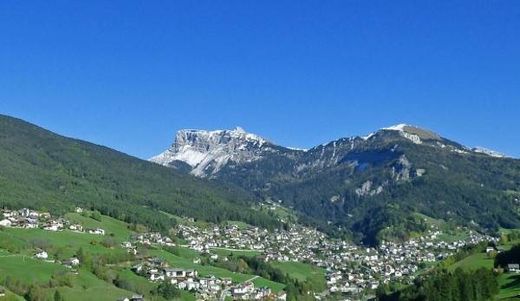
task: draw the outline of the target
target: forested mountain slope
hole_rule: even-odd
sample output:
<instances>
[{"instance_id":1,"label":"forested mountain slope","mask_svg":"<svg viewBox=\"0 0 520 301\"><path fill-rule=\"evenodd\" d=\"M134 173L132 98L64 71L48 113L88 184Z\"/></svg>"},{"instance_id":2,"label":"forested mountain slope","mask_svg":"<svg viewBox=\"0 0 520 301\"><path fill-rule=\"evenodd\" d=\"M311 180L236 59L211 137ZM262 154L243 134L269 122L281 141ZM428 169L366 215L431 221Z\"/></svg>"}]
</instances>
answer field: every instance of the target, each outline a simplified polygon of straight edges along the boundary
<instances>
[{"instance_id":1,"label":"forested mountain slope","mask_svg":"<svg viewBox=\"0 0 520 301\"><path fill-rule=\"evenodd\" d=\"M445 138L433 132L412 126L403 124L379 130L365 137L342 138L307 150L296 150L278 146L260 138L255 139L263 143L251 143L237 134L230 149L226 137L231 131L213 131L211 140L190 130L191 140L178 142L169 150L167 160L159 163L185 171L196 170L198 176L214 178L238 185L262 198L269 198L294 208L307 220L331 231L347 230L370 245L384 238L406 237L410 232L423 230L425 226L422 220L417 218L416 212L458 224L472 225L478 229L492 231L500 227L520 227L518 205L520 197L520 160L504 157L492 152L469 148ZM205 162L205 167L184 161L178 150L196 151L200 162Z\"/></svg>"},{"instance_id":2,"label":"forested mountain slope","mask_svg":"<svg viewBox=\"0 0 520 301\"><path fill-rule=\"evenodd\" d=\"M18 207L25 206L38 209L45 208L55 212L65 212L76 206L90 207L130 222L147 224L156 229L166 229L175 221L166 214L158 213L162 211L180 216L186 216L216 222L223 220L241 220L255 225L272 226L277 223L274 219L262 213L250 210L252 196L244 191L207 180L198 178L130 156L108 148L79 140L64 137L18 119L0 115L0 206Z\"/></svg>"}]
</instances>

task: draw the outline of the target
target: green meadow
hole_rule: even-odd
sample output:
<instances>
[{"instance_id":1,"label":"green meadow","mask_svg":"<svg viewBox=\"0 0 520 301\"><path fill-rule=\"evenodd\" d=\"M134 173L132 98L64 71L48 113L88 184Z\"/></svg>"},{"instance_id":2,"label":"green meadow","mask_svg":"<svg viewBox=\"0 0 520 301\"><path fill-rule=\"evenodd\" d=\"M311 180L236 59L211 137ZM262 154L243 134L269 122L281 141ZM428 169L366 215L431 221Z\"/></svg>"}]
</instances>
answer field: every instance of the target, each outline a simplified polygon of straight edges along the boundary
<instances>
[{"instance_id":1,"label":"green meadow","mask_svg":"<svg viewBox=\"0 0 520 301\"><path fill-rule=\"evenodd\" d=\"M77 300L81 301L94 300L114 300L137 293L145 295L147 300L162 301L162 297L152 294L157 289L157 284L150 282L145 278L130 271L131 262L114 261L114 264L105 265L104 275L112 275L111 278L125 284L124 289L117 287L112 280L104 280L97 274L93 274L90 269L82 267L76 273L58 263L44 261L32 258L38 249L43 249L47 251L50 259L56 259L63 260L77 255L80 248L90 256L100 256L106 258L123 258L128 257L127 252L119 245L123 241L127 241L134 232L130 230L128 224L118 220L104 215L91 217L91 212L80 213L69 213L64 217L73 223L81 224L86 229L100 228L105 230L106 235L96 235L65 230L56 232L36 229L0 228L0 283L4 283L7 277L12 281L19 281L26 291L32 284L41 287L40 293L45 295L47 299L53 300L56 290L66 300ZM195 264L194 260L201 257L199 253L185 247L175 247L174 251L151 247L143 252L145 256L156 256L164 259L173 267L196 269L201 276L227 277L238 283L247 281L251 281L257 286L268 287L277 292L283 290L285 285L258 276L233 272L226 269L209 265ZM250 256L256 256L260 252L217 249L211 251L223 257L230 254ZM68 279L68 285L48 286L56 277ZM2 300L24 300L9 290ZM195 300L195 296L191 292L181 291L181 300ZM108 239L112 241L110 246L104 242Z\"/></svg>"},{"instance_id":2,"label":"green meadow","mask_svg":"<svg viewBox=\"0 0 520 301\"><path fill-rule=\"evenodd\" d=\"M279 269L290 277L299 281L309 281L315 291L319 292L325 290L326 288L325 270L323 269L309 264L297 262L276 262L271 264L272 266Z\"/></svg>"}]
</instances>

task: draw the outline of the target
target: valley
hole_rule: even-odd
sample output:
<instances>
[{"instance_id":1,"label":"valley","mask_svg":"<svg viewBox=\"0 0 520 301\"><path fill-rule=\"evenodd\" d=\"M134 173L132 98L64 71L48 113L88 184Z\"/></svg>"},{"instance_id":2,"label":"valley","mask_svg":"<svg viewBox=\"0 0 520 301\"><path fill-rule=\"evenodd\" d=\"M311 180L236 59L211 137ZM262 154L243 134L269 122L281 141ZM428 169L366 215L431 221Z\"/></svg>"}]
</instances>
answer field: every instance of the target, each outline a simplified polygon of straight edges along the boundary
<instances>
[{"instance_id":1,"label":"valley","mask_svg":"<svg viewBox=\"0 0 520 301\"><path fill-rule=\"evenodd\" d=\"M465 147L432 132L405 125L382 129L366 137L343 138L308 150L287 149L240 129L228 131L181 130L172 149L148 162L90 143L63 137L17 119L5 116L0 118L0 186L2 193L0 200L0 282L6 299L46 300L364 300L411 296L426 291L434 295L444 288L430 287L429 274L451 282L455 271L464 270L464 278L481 277L482 285L500 285L499 291L486 291L503 299L517 295L514 274L495 269L491 254L505 252L518 242L518 177L520 166L517 160ZM471 274L477 268L484 268L482 274Z\"/></svg>"},{"instance_id":2,"label":"valley","mask_svg":"<svg viewBox=\"0 0 520 301\"><path fill-rule=\"evenodd\" d=\"M325 234L294 223L288 230L279 229L272 231L240 223L195 223L191 218L178 218L181 222L166 235L147 231L144 225L131 225L93 211L76 208L76 212L53 218L49 213L27 209L19 210L3 209L0 232L0 270L3 276L0 280L9 291L32 300L46 300L58 296L64 300L89 300L93 298L101 300L115 300L142 296L148 300L168 300L175 297L184 300L238 299L242 298L262 300L266 298L285 299L302 298L310 293L313 299L339 300L343 297L364 300L374 295L380 286L410 285L418 277L439 265L445 265L459 251L482 245L498 245L499 238L482 235L468 229L461 228L455 232L443 232L444 226L441 221L428 220L429 230L404 243L386 242L376 248L366 248L347 241L330 238ZM453 263L450 269L462 268L492 268L492 261L486 254L476 253ZM501 282L508 283L509 276L503 276ZM166 293L163 289L165 284L170 285ZM511 295L514 291L509 290L503 293Z\"/></svg>"}]
</instances>

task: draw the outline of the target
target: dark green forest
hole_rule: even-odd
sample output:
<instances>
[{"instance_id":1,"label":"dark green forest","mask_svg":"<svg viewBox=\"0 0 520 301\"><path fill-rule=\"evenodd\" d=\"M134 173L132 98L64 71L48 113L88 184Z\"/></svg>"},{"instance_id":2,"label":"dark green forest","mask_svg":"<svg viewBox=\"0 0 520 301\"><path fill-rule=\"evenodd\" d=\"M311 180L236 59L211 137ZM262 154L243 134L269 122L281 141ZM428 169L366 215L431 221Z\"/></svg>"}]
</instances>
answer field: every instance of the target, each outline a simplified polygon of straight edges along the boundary
<instances>
[{"instance_id":1,"label":"dark green forest","mask_svg":"<svg viewBox=\"0 0 520 301\"><path fill-rule=\"evenodd\" d=\"M251 209L252 196L240 189L212 181L199 179L159 165L142 160L108 148L79 140L63 137L21 120L6 116L0 115L0 206L12 208L27 207L42 210L47 210L59 214L71 211L76 206L98 210L103 213L131 223L143 223L156 230L166 230L176 222L170 214L214 222L230 220L239 220L255 225L270 227L278 226L278 222L266 214Z\"/></svg>"},{"instance_id":2,"label":"dark green forest","mask_svg":"<svg viewBox=\"0 0 520 301\"><path fill-rule=\"evenodd\" d=\"M490 270L484 268L468 272L459 268L452 272L445 270L437 270L422 277L411 286L392 294L387 294L383 285L378 290L378 300L381 301L481 301L492 300L494 296L499 293L499 287L496 275Z\"/></svg>"}]
</instances>

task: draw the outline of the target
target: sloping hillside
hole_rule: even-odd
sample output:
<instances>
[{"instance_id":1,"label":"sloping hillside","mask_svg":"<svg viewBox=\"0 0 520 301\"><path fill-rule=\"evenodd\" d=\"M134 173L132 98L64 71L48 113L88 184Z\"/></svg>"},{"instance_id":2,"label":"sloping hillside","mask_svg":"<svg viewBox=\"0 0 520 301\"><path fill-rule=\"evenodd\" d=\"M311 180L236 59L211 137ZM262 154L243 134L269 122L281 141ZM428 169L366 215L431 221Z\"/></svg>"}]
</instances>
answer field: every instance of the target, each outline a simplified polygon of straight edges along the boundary
<instances>
[{"instance_id":1,"label":"sloping hillside","mask_svg":"<svg viewBox=\"0 0 520 301\"><path fill-rule=\"evenodd\" d=\"M144 223L157 229L166 229L175 221L166 215L158 212L163 211L180 216L186 216L216 222L223 220L239 220L258 225L271 226L277 223L270 217L250 209L251 196L243 191L210 181L193 177L122 153L105 147L74 139L64 137L18 119L0 115L0 206L44 208L57 212L65 212L76 206L90 207L132 223Z\"/></svg>"}]
</instances>

